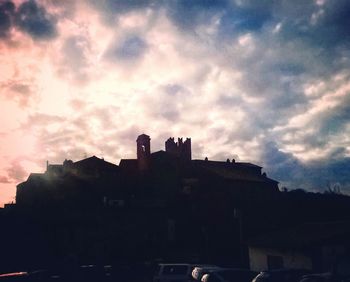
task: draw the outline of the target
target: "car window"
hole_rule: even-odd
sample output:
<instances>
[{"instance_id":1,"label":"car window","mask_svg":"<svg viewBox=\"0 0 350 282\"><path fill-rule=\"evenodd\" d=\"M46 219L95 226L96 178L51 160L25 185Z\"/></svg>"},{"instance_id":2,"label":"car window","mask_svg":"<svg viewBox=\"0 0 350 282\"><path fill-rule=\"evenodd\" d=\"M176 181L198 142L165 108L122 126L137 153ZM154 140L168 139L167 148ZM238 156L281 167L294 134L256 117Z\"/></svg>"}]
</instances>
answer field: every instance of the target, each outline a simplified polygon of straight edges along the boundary
<instances>
[{"instance_id":1,"label":"car window","mask_svg":"<svg viewBox=\"0 0 350 282\"><path fill-rule=\"evenodd\" d=\"M161 274L160 273L161 266L159 264L156 268L155 272L153 272L157 275Z\"/></svg>"},{"instance_id":2,"label":"car window","mask_svg":"<svg viewBox=\"0 0 350 282\"><path fill-rule=\"evenodd\" d=\"M163 274L166 275L186 275L188 270L188 267L185 265L174 265L172 266L164 266L163 270Z\"/></svg>"}]
</instances>

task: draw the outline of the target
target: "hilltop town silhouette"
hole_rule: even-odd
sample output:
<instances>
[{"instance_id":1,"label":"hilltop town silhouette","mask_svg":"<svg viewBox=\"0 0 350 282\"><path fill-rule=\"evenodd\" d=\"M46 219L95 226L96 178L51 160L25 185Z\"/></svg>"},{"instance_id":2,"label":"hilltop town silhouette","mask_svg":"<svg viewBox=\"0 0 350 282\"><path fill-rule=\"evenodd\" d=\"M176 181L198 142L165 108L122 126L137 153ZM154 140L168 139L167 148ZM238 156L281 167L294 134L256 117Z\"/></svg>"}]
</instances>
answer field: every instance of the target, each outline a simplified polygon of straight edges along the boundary
<instances>
[{"instance_id":1,"label":"hilltop town silhouette","mask_svg":"<svg viewBox=\"0 0 350 282\"><path fill-rule=\"evenodd\" d=\"M48 164L44 173L31 173L27 180L17 185L16 203L1 210L0 221L5 228L0 234L2 270L11 270L16 267L47 267L54 265L95 263L133 263L149 261L186 261L248 267L254 270L292 266L320 270L328 269L337 257L348 253L350 244L346 239L350 232L350 197L336 193L309 193L302 190L280 191L276 180L269 178L259 165L227 159L223 161L214 161L207 158L200 160L192 160L191 139L169 138L165 143L165 151L151 152L151 137L145 134L136 137L136 159L121 159L119 166L94 156L78 161L66 160L61 164ZM331 250L327 256L322 253L326 246Z\"/></svg>"}]
</instances>

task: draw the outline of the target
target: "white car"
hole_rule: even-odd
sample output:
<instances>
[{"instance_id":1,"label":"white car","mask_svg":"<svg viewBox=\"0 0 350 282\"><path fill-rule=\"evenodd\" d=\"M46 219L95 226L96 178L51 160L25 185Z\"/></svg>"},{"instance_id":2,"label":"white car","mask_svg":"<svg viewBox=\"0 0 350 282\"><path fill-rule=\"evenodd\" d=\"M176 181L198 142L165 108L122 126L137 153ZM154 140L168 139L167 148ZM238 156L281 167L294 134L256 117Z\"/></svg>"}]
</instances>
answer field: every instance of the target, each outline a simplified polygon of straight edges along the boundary
<instances>
[{"instance_id":1,"label":"white car","mask_svg":"<svg viewBox=\"0 0 350 282\"><path fill-rule=\"evenodd\" d=\"M192 274L193 279L197 281L201 281L201 279L203 275L208 273L212 271L222 269L218 266L214 265L200 265L202 266L198 266L193 269Z\"/></svg>"}]
</instances>

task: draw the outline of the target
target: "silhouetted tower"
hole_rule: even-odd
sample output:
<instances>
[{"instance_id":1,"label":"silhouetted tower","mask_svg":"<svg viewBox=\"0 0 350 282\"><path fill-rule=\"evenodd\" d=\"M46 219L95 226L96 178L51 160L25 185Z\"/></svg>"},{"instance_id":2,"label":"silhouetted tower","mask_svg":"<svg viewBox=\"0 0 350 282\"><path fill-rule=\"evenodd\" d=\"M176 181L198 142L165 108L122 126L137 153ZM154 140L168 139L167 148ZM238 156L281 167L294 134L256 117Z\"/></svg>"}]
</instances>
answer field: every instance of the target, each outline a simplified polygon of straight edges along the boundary
<instances>
[{"instance_id":1,"label":"silhouetted tower","mask_svg":"<svg viewBox=\"0 0 350 282\"><path fill-rule=\"evenodd\" d=\"M150 165L151 152L150 147L150 136L149 136L145 134L141 134L143 135L139 135L136 141L137 143L137 155L138 167L140 171L145 171L149 169Z\"/></svg>"},{"instance_id":2,"label":"silhouetted tower","mask_svg":"<svg viewBox=\"0 0 350 282\"><path fill-rule=\"evenodd\" d=\"M186 161L191 160L191 140L190 138L186 138L186 139L183 143L183 138L178 138L178 142L175 143L174 139L175 138L171 137L165 142L165 150L170 154L177 157L182 160Z\"/></svg>"}]
</instances>

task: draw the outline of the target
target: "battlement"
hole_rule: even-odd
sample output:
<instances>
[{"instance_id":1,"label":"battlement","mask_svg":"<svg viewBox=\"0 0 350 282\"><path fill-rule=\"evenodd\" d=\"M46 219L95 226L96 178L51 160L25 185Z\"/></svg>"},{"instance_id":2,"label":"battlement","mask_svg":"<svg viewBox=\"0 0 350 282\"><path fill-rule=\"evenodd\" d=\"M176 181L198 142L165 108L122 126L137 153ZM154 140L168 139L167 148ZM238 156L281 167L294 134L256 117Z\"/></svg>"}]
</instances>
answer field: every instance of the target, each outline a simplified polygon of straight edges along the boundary
<instances>
[{"instance_id":1,"label":"battlement","mask_svg":"<svg viewBox=\"0 0 350 282\"><path fill-rule=\"evenodd\" d=\"M186 138L185 142L184 140L183 142L183 138L178 138L178 140L176 143L174 137L170 137L165 143L165 151L183 160L191 160L191 138Z\"/></svg>"}]
</instances>

